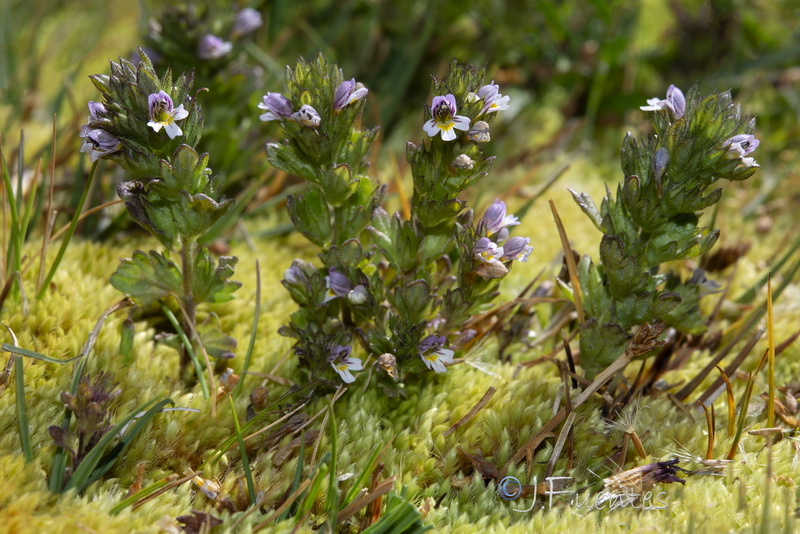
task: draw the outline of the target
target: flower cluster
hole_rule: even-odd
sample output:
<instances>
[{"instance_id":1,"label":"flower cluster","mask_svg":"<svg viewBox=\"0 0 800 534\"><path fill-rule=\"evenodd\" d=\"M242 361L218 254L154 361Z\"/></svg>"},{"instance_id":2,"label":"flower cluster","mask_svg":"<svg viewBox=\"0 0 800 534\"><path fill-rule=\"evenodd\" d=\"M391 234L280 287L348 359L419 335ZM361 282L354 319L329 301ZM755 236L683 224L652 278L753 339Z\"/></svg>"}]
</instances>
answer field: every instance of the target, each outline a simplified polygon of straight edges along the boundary
<instances>
[{"instance_id":1,"label":"flower cluster","mask_svg":"<svg viewBox=\"0 0 800 534\"><path fill-rule=\"evenodd\" d=\"M640 109L659 112L652 115L655 135L645 143L638 143L628 134L621 151L624 176L615 196L608 192L599 210L588 195L572 192L576 202L603 234L600 246L601 270L585 255L578 267L583 302L588 318L581 330L581 362L588 376L592 377L619 356L633 328L659 320L681 332L697 335L705 330L706 320L700 312L699 301L713 286L700 274L683 278L673 273L658 274L661 263L695 257L705 253L715 244L720 232L710 227L699 227L699 212L720 201L722 189L706 190L720 179L741 180L749 178L759 167L750 155L760 143L752 134L755 121L742 119L740 111L727 92L701 97L695 87L686 94L671 84L664 100L652 99Z\"/></svg>"},{"instance_id":2,"label":"flower cluster","mask_svg":"<svg viewBox=\"0 0 800 534\"><path fill-rule=\"evenodd\" d=\"M386 189L367 176L366 157L377 131L357 128L369 90L321 58L286 70L289 94L267 93L258 107L262 110L261 120L278 122L287 140L267 145L267 157L274 166L309 181L303 194L288 197L287 208L295 228L321 249L322 268L296 259L284 276L283 283L299 307L281 333L294 338L300 363L315 378L336 377L349 384L366 364L350 355L358 346L366 350L379 373L370 374L390 394L402 394L396 383L427 370L442 374L454 360L455 347L476 334L462 328L467 319L491 306L499 282L514 261L526 261L532 250L527 237L509 237L509 228L520 223L501 200L493 202L480 221L473 222L472 213L460 198L463 191L489 173L493 159L483 156L481 147L490 140L490 124L500 110L508 109L509 98L500 95L498 85L483 83L483 71L453 64L445 79L434 81L432 104L422 128L431 141L417 145L409 143L407 153L414 181L410 218L386 212L381 206Z\"/></svg>"},{"instance_id":3,"label":"flower cluster","mask_svg":"<svg viewBox=\"0 0 800 534\"><path fill-rule=\"evenodd\" d=\"M166 247L162 253L136 251L130 259L124 260L111 278L111 284L142 306L169 297L179 298L185 311L184 326L186 332L206 330L207 337L226 339L213 322L196 325L196 307L205 302L221 302L232 298L231 293L240 285L229 280L237 259L222 256L217 263L198 241L233 207L233 201L220 194L220 181L210 174L209 154L199 154L194 148L202 133L202 110L191 95L192 75L182 75L173 82L171 71L159 78L147 55L140 50L141 60L137 66L123 60L111 64L111 75L92 75L92 80L104 97L103 103L89 102L90 119L80 132L85 141L81 151L88 152L93 161L102 158L116 161L128 172L118 188L118 192L133 220L152 233ZM175 247L180 249L180 269L169 257ZM212 351L213 355L229 358L230 350ZM188 355L184 352L183 365L188 365Z\"/></svg>"}]
</instances>

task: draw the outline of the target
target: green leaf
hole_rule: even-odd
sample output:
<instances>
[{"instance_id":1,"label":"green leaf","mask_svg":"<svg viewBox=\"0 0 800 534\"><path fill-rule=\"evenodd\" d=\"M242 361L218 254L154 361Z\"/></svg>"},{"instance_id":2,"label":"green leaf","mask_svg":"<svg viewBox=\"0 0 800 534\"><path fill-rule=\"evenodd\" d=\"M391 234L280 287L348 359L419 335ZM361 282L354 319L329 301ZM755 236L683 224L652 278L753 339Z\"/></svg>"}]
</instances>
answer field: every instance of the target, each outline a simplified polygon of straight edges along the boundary
<instances>
[{"instance_id":1,"label":"green leaf","mask_svg":"<svg viewBox=\"0 0 800 534\"><path fill-rule=\"evenodd\" d=\"M287 209L295 228L314 244L323 247L331 240L331 218L329 208L324 196L320 190L312 186L304 194L297 196L288 196L287 201Z\"/></svg>"},{"instance_id":2,"label":"green leaf","mask_svg":"<svg viewBox=\"0 0 800 534\"><path fill-rule=\"evenodd\" d=\"M590 380L616 360L623 352L629 335L617 324L600 324L594 319L590 319L581 328L580 337L581 365L584 369L586 378Z\"/></svg>"},{"instance_id":3,"label":"green leaf","mask_svg":"<svg viewBox=\"0 0 800 534\"><path fill-rule=\"evenodd\" d=\"M201 247L195 258L193 270L192 292L196 305L205 302L216 303L227 302L234 298L232 294L241 286L241 282L230 281L230 277L234 275L234 270L239 258L228 256L220 256L218 267L206 247Z\"/></svg>"},{"instance_id":4,"label":"green leaf","mask_svg":"<svg viewBox=\"0 0 800 534\"><path fill-rule=\"evenodd\" d=\"M148 254L137 249L131 259L124 259L110 279L111 284L120 291L130 297L138 304L144 306L169 295L182 296L182 280L181 273L177 265L168 259L167 253L161 254L153 250Z\"/></svg>"}]
</instances>

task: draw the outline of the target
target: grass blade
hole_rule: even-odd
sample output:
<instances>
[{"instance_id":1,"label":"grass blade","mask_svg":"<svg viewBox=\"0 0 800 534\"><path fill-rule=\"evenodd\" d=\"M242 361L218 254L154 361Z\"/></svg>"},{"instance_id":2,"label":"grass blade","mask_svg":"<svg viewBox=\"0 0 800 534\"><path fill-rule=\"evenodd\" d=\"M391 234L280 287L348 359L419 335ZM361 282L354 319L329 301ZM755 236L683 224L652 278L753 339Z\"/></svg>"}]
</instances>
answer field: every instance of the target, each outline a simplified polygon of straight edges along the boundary
<instances>
[{"instance_id":1,"label":"grass blade","mask_svg":"<svg viewBox=\"0 0 800 534\"><path fill-rule=\"evenodd\" d=\"M82 354L66 359L58 359L19 347L4 343L2 345L2 350L29 357L50 363L53 363L61 365L69 363L82 357Z\"/></svg>"},{"instance_id":2,"label":"grass blade","mask_svg":"<svg viewBox=\"0 0 800 534\"><path fill-rule=\"evenodd\" d=\"M20 229L19 213L7 164L2 147L2 143L0 143L0 159L3 169L2 175L11 218L11 236L6 253L7 268L14 272L19 272L21 268L21 253L22 243Z\"/></svg>"},{"instance_id":3,"label":"grass blade","mask_svg":"<svg viewBox=\"0 0 800 534\"><path fill-rule=\"evenodd\" d=\"M193 349L191 344L176 318L170 309L162 304L161 307L170 322L176 330L193 363L194 368L203 393L204 399L209 399L209 391L202 368L196 354Z\"/></svg>"},{"instance_id":4,"label":"grass blade","mask_svg":"<svg viewBox=\"0 0 800 534\"><path fill-rule=\"evenodd\" d=\"M346 495L343 501L348 506L357 496L363 484L371 474L375 467L378 458L388 447L392 440L390 440L385 446L373 453L367 465Z\"/></svg>"},{"instance_id":5,"label":"grass blade","mask_svg":"<svg viewBox=\"0 0 800 534\"><path fill-rule=\"evenodd\" d=\"M250 338L242 369L240 374L241 378L235 388L234 394L239 395L246 377L250 364L255 342L260 314L261 290L261 284L260 265L258 260L256 260L256 299Z\"/></svg>"},{"instance_id":6,"label":"grass blade","mask_svg":"<svg viewBox=\"0 0 800 534\"><path fill-rule=\"evenodd\" d=\"M336 483L336 462L338 451L338 442L335 416L333 410L333 402L330 400L328 410L329 420L331 463L330 461L329 484L325 508L327 512L331 532L336 532L336 528L338 521L339 493Z\"/></svg>"},{"instance_id":7,"label":"grass blade","mask_svg":"<svg viewBox=\"0 0 800 534\"><path fill-rule=\"evenodd\" d=\"M81 216L82 211L92 185L97 169L98 162L96 160L92 165L89 175L82 194L67 233L60 247L54 262L44 280L37 295L37 300L40 300L46 292L63 258L67 248L74 234L76 228Z\"/></svg>"},{"instance_id":8,"label":"grass blade","mask_svg":"<svg viewBox=\"0 0 800 534\"><path fill-rule=\"evenodd\" d=\"M92 475L103 457L103 453L106 448L113 440L120 431L142 411L155 401L149 401L137 409L132 412L116 425L99 440L97 444L86 456L74 472L63 491L80 488L80 492L87 487L89 479ZM172 401L169 399L160 402L164 403Z\"/></svg>"},{"instance_id":9,"label":"grass blade","mask_svg":"<svg viewBox=\"0 0 800 534\"><path fill-rule=\"evenodd\" d=\"M247 483L250 505L252 506L256 504L256 494L251 470L244 441L242 437L242 433L236 413L233 397L229 395L230 406L235 428L236 438L238 442L246 481Z\"/></svg>"},{"instance_id":10,"label":"grass blade","mask_svg":"<svg viewBox=\"0 0 800 534\"><path fill-rule=\"evenodd\" d=\"M15 383L16 395L16 403L18 419L18 424L21 446L26 463L30 463L33 459L32 450L30 439L30 431L27 414L27 405L25 400L24 369L24 360L21 358L16 358L14 362ZM11 336L16 345L18 342L15 334L7 325L3 324Z\"/></svg>"},{"instance_id":11,"label":"grass blade","mask_svg":"<svg viewBox=\"0 0 800 534\"><path fill-rule=\"evenodd\" d=\"M755 371L751 372L748 382L745 393L742 399L739 409L739 414L736 432L727 457L728 460L733 460L736 454L736 450L744 428L750 401L757 376L767 359L768 355L768 349L764 353Z\"/></svg>"}]
</instances>

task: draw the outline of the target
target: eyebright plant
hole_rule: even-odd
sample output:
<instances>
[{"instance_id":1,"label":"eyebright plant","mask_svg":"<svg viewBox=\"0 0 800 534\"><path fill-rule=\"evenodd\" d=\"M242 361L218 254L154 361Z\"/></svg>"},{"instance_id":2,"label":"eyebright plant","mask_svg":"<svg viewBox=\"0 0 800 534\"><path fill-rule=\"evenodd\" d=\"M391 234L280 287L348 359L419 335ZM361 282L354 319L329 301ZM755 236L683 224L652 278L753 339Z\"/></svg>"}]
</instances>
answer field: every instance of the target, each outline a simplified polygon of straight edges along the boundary
<instances>
[{"instance_id":1,"label":"eyebright plant","mask_svg":"<svg viewBox=\"0 0 800 534\"><path fill-rule=\"evenodd\" d=\"M132 218L164 244L164 251L135 251L132 258L124 260L111 278L111 284L143 307L157 301L176 300L183 314L183 330L190 339L196 330L202 338L218 340L208 346L211 356L231 356L230 350L213 350L221 339L228 348L236 344L220 332L215 315L210 315L201 325L197 325L197 309L200 304L229 301L240 284L230 280L237 258L224 256L215 261L206 247L198 243L211 226L232 208L233 201L220 194L220 179L212 175L208 166L209 154L197 154L195 149L203 130L203 115L192 89L193 77L184 73L174 81L170 70L158 77L147 55L140 49L141 61L136 66L125 60L111 63L110 75L95 75L90 77L103 97L103 103L89 102L90 118L81 131L84 140L82 151L89 153L92 160L104 159L114 161L126 171L124 181L118 185L118 192ZM189 357L185 349L181 361L183 368L189 364ZM172 259L175 254L179 257L178 264Z\"/></svg>"},{"instance_id":2,"label":"eyebright plant","mask_svg":"<svg viewBox=\"0 0 800 534\"><path fill-rule=\"evenodd\" d=\"M695 87L686 94L671 84L664 99L650 98L642 110L651 111L655 135L638 144L629 133L624 139L622 149L623 180L614 195L608 190L599 210L588 195L572 191L574 199L603 235L600 246L600 264L595 264L587 255L582 258L578 267L583 304L589 318L582 327L580 338L581 363L588 377L592 377L611 363L620 355L634 327L660 320L682 333L699 334L705 330L705 320L699 310L699 299L718 287L699 270L686 280L671 272L660 273L662 263L696 257L712 248L719 236L719 230L699 224L699 214L720 201L723 188L708 189L719 180L743 181L753 175L759 167L750 155L760 142L752 135L756 120L742 117L739 106L733 103L729 92L701 96Z\"/></svg>"},{"instance_id":3,"label":"eyebright plant","mask_svg":"<svg viewBox=\"0 0 800 534\"><path fill-rule=\"evenodd\" d=\"M431 369L440 374L453 359L455 351L477 334L461 327L468 318L490 307L500 281L515 261L526 261L532 250L529 238L509 237L509 228L520 223L497 199L477 222L460 195L489 172L494 158L483 156L482 145L490 140L490 124L499 110L508 109L509 99L499 94L497 85L484 83L484 71L453 63L444 79L432 81L432 105L424 110L420 144L408 143L407 152L414 184L409 217L383 210L386 187L371 179L366 158L379 130L361 128L361 117L369 91L354 79L347 80L337 66L329 63L320 55L314 62L301 61L287 71L288 94L269 92L259 105L262 121L278 121L285 140L266 145L267 158L275 167L309 181L304 192L288 198L287 209L295 228L320 249L321 267L296 259L285 273L283 283L299 307L281 333L296 339L295 352L312 379L331 385L354 382L366 361L375 360L376 378L388 392L398 392L395 383Z\"/></svg>"}]
</instances>

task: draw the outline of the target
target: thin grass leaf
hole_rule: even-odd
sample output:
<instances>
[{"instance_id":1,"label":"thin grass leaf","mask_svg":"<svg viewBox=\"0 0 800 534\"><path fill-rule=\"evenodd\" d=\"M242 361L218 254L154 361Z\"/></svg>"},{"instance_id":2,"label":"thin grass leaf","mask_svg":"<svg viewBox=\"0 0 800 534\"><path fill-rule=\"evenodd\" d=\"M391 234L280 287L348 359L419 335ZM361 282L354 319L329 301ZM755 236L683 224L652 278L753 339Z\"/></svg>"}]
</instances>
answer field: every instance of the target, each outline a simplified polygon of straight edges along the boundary
<instances>
[{"instance_id":1,"label":"thin grass leaf","mask_svg":"<svg viewBox=\"0 0 800 534\"><path fill-rule=\"evenodd\" d=\"M728 417L728 423L727 427L728 437L733 437L735 430L735 402L732 385L727 375L719 365L715 365L720 373L723 380L725 382L727 395Z\"/></svg>"},{"instance_id":2,"label":"thin grass leaf","mask_svg":"<svg viewBox=\"0 0 800 534\"><path fill-rule=\"evenodd\" d=\"M304 517L312 508L321 490L322 484L326 474L331 457L330 451L328 450L314 469L314 474L312 472L313 482L303 502L300 506L297 513L298 517ZM301 445L303 442L301 439Z\"/></svg>"},{"instance_id":3,"label":"thin grass leaf","mask_svg":"<svg viewBox=\"0 0 800 534\"><path fill-rule=\"evenodd\" d=\"M775 384L774 378L775 358L775 345L773 321L772 289L771 282L771 274L768 279L767 304L767 320L768 342L768 402L767 411L768 419L767 428L774 428Z\"/></svg>"},{"instance_id":4,"label":"thin grass leaf","mask_svg":"<svg viewBox=\"0 0 800 534\"><path fill-rule=\"evenodd\" d=\"M26 239L28 228L34 212L34 202L38 195L38 184L40 173L41 159L38 159L28 198L25 206L25 210L22 216L21 229L20 234L23 241Z\"/></svg>"},{"instance_id":5,"label":"thin grass leaf","mask_svg":"<svg viewBox=\"0 0 800 534\"><path fill-rule=\"evenodd\" d=\"M727 457L728 460L734 460L736 452L745 424L750 401L757 376L768 358L768 349L764 353L755 371L751 372L748 382L745 393L740 404L736 433Z\"/></svg>"},{"instance_id":6,"label":"thin grass leaf","mask_svg":"<svg viewBox=\"0 0 800 534\"><path fill-rule=\"evenodd\" d=\"M234 394L238 396L242 389L250 364L254 347L260 315L261 291L261 284L260 265L258 260L256 260L256 299L250 338L242 369L240 374L241 378L234 389Z\"/></svg>"},{"instance_id":7,"label":"thin grass leaf","mask_svg":"<svg viewBox=\"0 0 800 534\"><path fill-rule=\"evenodd\" d=\"M132 412L116 425L99 440L97 444L86 456L72 475L64 490L65 492L74 489L80 488L84 489L88 485L87 481L100 463L106 448L115 438L120 431L141 412L156 401L152 399ZM172 402L170 398L160 403Z\"/></svg>"},{"instance_id":8,"label":"thin grass leaf","mask_svg":"<svg viewBox=\"0 0 800 534\"><path fill-rule=\"evenodd\" d=\"M361 488L374 469L378 458L386 449L391 441L391 440L383 447L373 452L371 457L365 468L356 480L354 484L348 492L342 502L347 506L356 498Z\"/></svg>"},{"instance_id":9,"label":"thin grass leaf","mask_svg":"<svg viewBox=\"0 0 800 534\"><path fill-rule=\"evenodd\" d=\"M26 463L33 462L33 457L30 436L30 431L27 414L27 406L25 398L24 369L24 360L21 358L16 358L14 362L16 401L18 424L20 439L20 443ZM3 323L0 323L4 326L11 336L15 344L18 344L17 338L12 329Z\"/></svg>"},{"instance_id":10,"label":"thin grass leaf","mask_svg":"<svg viewBox=\"0 0 800 534\"><path fill-rule=\"evenodd\" d=\"M76 360L82 357L82 354L66 359L58 359L33 351L12 345L4 343L2 345L2 350L25 356L47 362L62 365Z\"/></svg>"},{"instance_id":11,"label":"thin grass leaf","mask_svg":"<svg viewBox=\"0 0 800 534\"><path fill-rule=\"evenodd\" d=\"M338 441L335 416L333 410L333 402L329 400L328 412L329 418L330 444L331 459L330 466L328 492L326 502L326 508L328 521L332 533L336 531L339 503L339 492L336 483L336 465L338 450Z\"/></svg>"},{"instance_id":12,"label":"thin grass leaf","mask_svg":"<svg viewBox=\"0 0 800 534\"><path fill-rule=\"evenodd\" d=\"M298 452L298 460L294 478L291 486L290 493L295 493L301 484L305 455L305 439L304 437L305 433L303 432L300 437L300 446ZM297 501L295 501L291 507L286 508L276 520L276 522L280 522L290 515L296 515Z\"/></svg>"},{"instance_id":13,"label":"thin grass leaf","mask_svg":"<svg viewBox=\"0 0 800 534\"><path fill-rule=\"evenodd\" d=\"M242 433L237 416L234 403L232 396L229 396L230 406L235 428L235 433L239 446L245 477L247 483L250 505L252 506L256 504L256 494L251 470L244 441L242 437Z\"/></svg>"},{"instance_id":14,"label":"thin grass leaf","mask_svg":"<svg viewBox=\"0 0 800 534\"><path fill-rule=\"evenodd\" d=\"M66 236L62 242L54 262L44 280L37 295L37 300L41 299L47 291L52 280L63 258L67 248L73 236L78 223L89 192L92 186L97 169L98 162L96 160L92 165L88 178L84 186L82 194L77 206Z\"/></svg>"},{"instance_id":15,"label":"thin grass leaf","mask_svg":"<svg viewBox=\"0 0 800 534\"><path fill-rule=\"evenodd\" d=\"M122 322L120 329L120 343L118 351L119 355L121 355L123 359L123 365L127 366L132 363L133 342L135 333L135 327L133 322L129 317Z\"/></svg>"},{"instance_id":16,"label":"thin grass leaf","mask_svg":"<svg viewBox=\"0 0 800 534\"><path fill-rule=\"evenodd\" d=\"M6 193L11 220L11 236L6 253L7 269L13 272L19 272L21 268L21 252L22 244L21 239L19 213L7 164L2 146L2 142L0 142L0 162L2 162L3 172L3 181Z\"/></svg>"},{"instance_id":17,"label":"thin grass leaf","mask_svg":"<svg viewBox=\"0 0 800 534\"><path fill-rule=\"evenodd\" d=\"M150 495L173 482L171 478L177 475L171 475L158 481L126 498L109 510L109 515L116 515L126 508L135 503L141 499Z\"/></svg>"},{"instance_id":18,"label":"thin grass leaf","mask_svg":"<svg viewBox=\"0 0 800 534\"><path fill-rule=\"evenodd\" d=\"M132 420L138 419L136 423L127 431L122 439L107 453L103 455L97 468L93 471L83 487L78 489L81 494L92 483L103 477L113 466L125 450L156 414L161 413L167 404L174 404L173 400L168 398L160 402L140 416L140 412L136 412ZM123 426L117 434L126 430L127 426Z\"/></svg>"},{"instance_id":19,"label":"thin grass leaf","mask_svg":"<svg viewBox=\"0 0 800 534\"><path fill-rule=\"evenodd\" d=\"M209 399L209 390L202 368L190 342L180 325L177 319L169 308L168 308L163 304L160 306L170 322L176 330L193 363L193 364L198 381L200 383L204 398L205 399Z\"/></svg>"}]
</instances>

